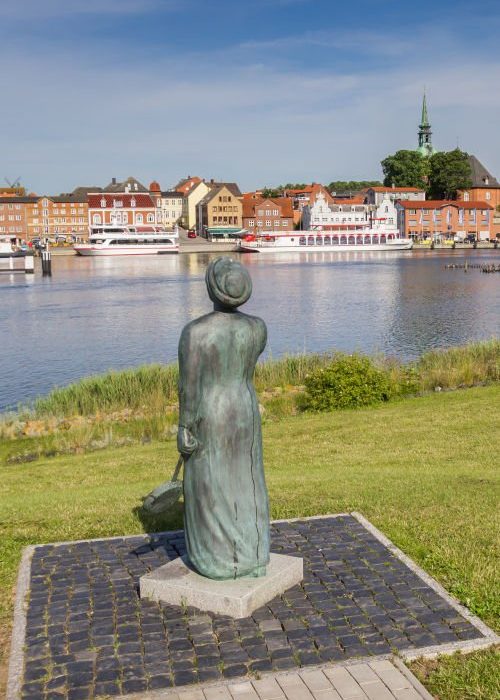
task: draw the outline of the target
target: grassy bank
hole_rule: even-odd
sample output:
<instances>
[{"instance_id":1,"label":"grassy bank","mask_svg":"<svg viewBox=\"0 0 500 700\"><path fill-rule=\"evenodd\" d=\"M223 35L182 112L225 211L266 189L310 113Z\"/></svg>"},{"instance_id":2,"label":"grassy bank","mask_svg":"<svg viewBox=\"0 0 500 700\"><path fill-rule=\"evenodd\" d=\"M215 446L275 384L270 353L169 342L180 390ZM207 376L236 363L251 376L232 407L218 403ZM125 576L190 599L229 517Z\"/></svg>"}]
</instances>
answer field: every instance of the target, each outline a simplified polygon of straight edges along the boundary
<instances>
[{"instance_id":1,"label":"grassy bank","mask_svg":"<svg viewBox=\"0 0 500 700\"><path fill-rule=\"evenodd\" d=\"M302 414L263 423L265 459L273 518L359 510L484 621L498 629L498 469L498 409L500 389L497 385L452 392L441 392L369 408L314 415ZM30 543L113 535L182 526L181 509L177 509L168 519L142 523L137 513L140 497L164 479L175 462L176 450L172 433L160 441L152 440L91 452L41 458L31 464L6 464L6 459L17 439L0 443L0 550L2 595L0 607L2 642L8 639L15 577L22 548ZM489 700L497 696L495 657L487 651L472 657L454 658L435 666L420 667L430 688L438 688L440 700ZM467 674L475 680L470 689L463 688Z\"/></svg>"},{"instance_id":2,"label":"grassy bank","mask_svg":"<svg viewBox=\"0 0 500 700\"><path fill-rule=\"evenodd\" d=\"M177 403L177 386L178 370L176 365L151 365L84 379L67 387L57 389L35 402L34 413L35 417L107 414L126 409L140 411L151 415L170 410ZM426 352L417 362L405 365L392 358L374 357L375 364L386 370L395 388L402 383L407 383L409 373L412 378L415 394L440 387L444 389L471 386L481 383L500 380L500 340L493 339L485 342L472 343L461 347ZM255 380L257 391L263 393L277 387L285 388L302 386L307 375L315 369L326 365L331 361L332 353L289 356L274 360L268 360L257 365Z\"/></svg>"},{"instance_id":3,"label":"grassy bank","mask_svg":"<svg viewBox=\"0 0 500 700\"><path fill-rule=\"evenodd\" d=\"M22 463L43 457L97 450L147 441L168 439L177 421L177 387L178 371L176 365L152 365L86 378L67 387L52 391L48 396L38 399L30 409L22 409L16 414L0 417L0 438L12 441L10 458L13 462ZM493 339L485 342L474 343L461 347L429 352L413 363L403 364L396 359L378 356L369 360L385 377L391 401L410 395L421 395L437 390L450 390L500 382L500 340ZM265 422L279 420L300 413L304 407L304 385L308 376L331 363L335 353L290 356L258 363L255 381Z\"/></svg>"}]
</instances>

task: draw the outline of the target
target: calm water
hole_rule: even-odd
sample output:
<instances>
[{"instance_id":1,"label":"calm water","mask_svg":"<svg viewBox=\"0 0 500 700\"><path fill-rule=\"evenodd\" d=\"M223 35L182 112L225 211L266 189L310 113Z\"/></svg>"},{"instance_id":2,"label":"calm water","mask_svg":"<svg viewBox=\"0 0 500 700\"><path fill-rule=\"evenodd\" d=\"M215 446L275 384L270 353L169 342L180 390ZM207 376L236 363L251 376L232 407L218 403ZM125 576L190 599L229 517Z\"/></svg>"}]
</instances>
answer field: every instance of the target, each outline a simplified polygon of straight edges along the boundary
<instances>
[{"instance_id":1,"label":"calm water","mask_svg":"<svg viewBox=\"0 0 500 700\"><path fill-rule=\"evenodd\" d=\"M89 258L57 257L53 259L53 278L0 275L0 409L8 408L86 375L152 362L175 361L179 334L185 323L211 309L204 286L204 272L210 256L206 254L133 258ZM380 351L410 360L425 350L499 335L500 275L443 269L448 262L464 262L464 251L434 252L314 254L263 256L247 254L240 257L250 268L255 292L243 310L263 317L269 329L268 352L275 357L288 352L321 351L330 349ZM500 261L500 256L492 250L467 254L471 263Z\"/></svg>"}]
</instances>

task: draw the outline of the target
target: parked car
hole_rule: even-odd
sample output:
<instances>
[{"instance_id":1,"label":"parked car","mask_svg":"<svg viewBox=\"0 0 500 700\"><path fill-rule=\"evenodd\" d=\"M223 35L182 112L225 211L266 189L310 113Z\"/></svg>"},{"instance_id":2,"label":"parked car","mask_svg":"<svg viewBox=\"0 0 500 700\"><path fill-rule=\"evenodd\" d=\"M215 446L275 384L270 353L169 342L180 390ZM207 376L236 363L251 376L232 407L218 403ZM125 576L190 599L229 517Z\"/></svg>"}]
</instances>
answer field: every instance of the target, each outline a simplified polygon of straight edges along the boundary
<instances>
[{"instance_id":1,"label":"parked car","mask_svg":"<svg viewBox=\"0 0 500 700\"><path fill-rule=\"evenodd\" d=\"M196 238L197 236L196 231L194 230L188 230L188 235L187 233L188 238Z\"/></svg>"}]
</instances>

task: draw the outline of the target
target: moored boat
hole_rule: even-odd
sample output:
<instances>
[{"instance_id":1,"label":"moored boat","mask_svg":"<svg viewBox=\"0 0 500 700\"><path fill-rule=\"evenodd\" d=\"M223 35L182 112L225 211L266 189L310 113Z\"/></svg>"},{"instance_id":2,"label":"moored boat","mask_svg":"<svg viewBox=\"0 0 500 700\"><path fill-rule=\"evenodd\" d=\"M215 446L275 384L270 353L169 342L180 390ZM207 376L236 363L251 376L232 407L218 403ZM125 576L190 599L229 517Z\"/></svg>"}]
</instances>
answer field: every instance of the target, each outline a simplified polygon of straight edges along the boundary
<instances>
[{"instance_id":1,"label":"moored boat","mask_svg":"<svg viewBox=\"0 0 500 700\"><path fill-rule=\"evenodd\" d=\"M179 236L177 230L170 231L154 226L148 227L112 227L93 228L88 242L74 245L74 249L79 255L86 256L149 255L172 253L179 253Z\"/></svg>"},{"instance_id":2,"label":"moored boat","mask_svg":"<svg viewBox=\"0 0 500 700\"><path fill-rule=\"evenodd\" d=\"M392 230L388 231L371 228L363 228L354 230L332 231L311 230L307 231L271 231L260 234L246 236L238 244L239 251L246 252L272 253L291 252L326 252L363 251L367 252L378 251L407 250L412 249L413 241L400 236L398 231Z\"/></svg>"},{"instance_id":3,"label":"moored boat","mask_svg":"<svg viewBox=\"0 0 500 700\"><path fill-rule=\"evenodd\" d=\"M4 258L23 257L26 255L25 251L20 248L14 244L9 236L0 236L0 258Z\"/></svg>"}]
</instances>

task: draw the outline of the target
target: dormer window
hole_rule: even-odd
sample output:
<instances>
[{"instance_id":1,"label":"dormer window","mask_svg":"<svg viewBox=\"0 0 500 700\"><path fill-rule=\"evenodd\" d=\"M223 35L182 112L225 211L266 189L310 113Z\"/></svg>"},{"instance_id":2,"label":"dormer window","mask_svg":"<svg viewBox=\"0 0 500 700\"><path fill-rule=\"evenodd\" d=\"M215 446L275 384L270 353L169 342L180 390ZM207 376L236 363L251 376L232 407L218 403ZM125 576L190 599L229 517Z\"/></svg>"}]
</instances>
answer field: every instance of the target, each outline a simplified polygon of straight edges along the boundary
<instances>
[{"instance_id":1,"label":"dormer window","mask_svg":"<svg viewBox=\"0 0 500 700\"><path fill-rule=\"evenodd\" d=\"M123 202L120 200L114 200L113 202L113 206L114 208L118 208L123 206Z\"/></svg>"},{"instance_id":2,"label":"dormer window","mask_svg":"<svg viewBox=\"0 0 500 700\"><path fill-rule=\"evenodd\" d=\"M106 206L106 200L103 196L103 198L101 198L100 202L100 206L103 208L107 207Z\"/></svg>"},{"instance_id":3,"label":"dormer window","mask_svg":"<svg viewBox=\"0 0 500 700\"><path fill-rule=\"evenodd\" d=\"M134 197L132 197L131 200L130 205L131 203L131 207L135 207L136 205L136 201Z\"/></svg>"}]
</instances>

